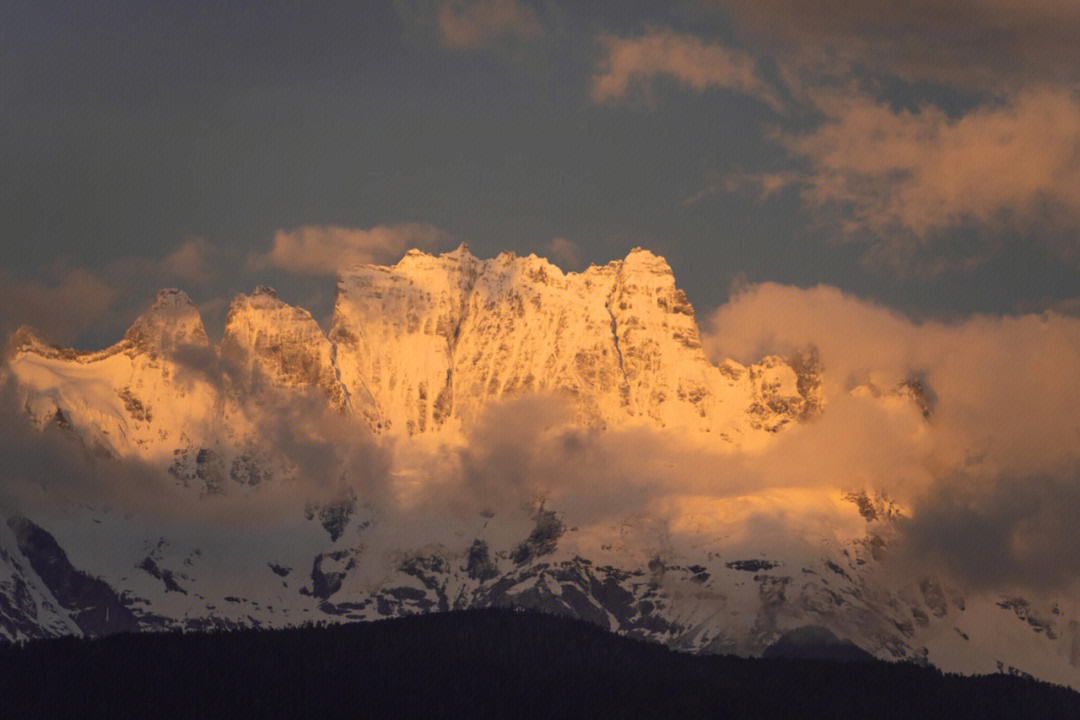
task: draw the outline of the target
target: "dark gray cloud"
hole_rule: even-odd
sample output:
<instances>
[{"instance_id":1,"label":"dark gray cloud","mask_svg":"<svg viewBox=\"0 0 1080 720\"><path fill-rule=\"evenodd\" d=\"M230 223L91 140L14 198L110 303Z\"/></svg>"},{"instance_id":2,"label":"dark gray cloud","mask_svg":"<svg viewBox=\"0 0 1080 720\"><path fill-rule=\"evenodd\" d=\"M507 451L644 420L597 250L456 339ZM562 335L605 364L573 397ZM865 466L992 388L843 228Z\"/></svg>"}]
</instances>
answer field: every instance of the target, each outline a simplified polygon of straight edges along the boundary
<instances>
[{"instance_id":1,"label":"dark gray cloud","mask_svg":"<svg viewBox=\"0 0 1080 720\"><path fill-rule=\"evenodd\" d=\"M960 578L979 590L1005 592L1012 588L1068 590L1080 579L1080 535L1076 530L1076 518L1080 516L1080 471L1063 478L1042 476L983 478L959 476L950 478L934 485L913 506L910 517L901 524L901 549L908 562L928 569L937 567L948 576Z\"/></svg>"}]
</instances>

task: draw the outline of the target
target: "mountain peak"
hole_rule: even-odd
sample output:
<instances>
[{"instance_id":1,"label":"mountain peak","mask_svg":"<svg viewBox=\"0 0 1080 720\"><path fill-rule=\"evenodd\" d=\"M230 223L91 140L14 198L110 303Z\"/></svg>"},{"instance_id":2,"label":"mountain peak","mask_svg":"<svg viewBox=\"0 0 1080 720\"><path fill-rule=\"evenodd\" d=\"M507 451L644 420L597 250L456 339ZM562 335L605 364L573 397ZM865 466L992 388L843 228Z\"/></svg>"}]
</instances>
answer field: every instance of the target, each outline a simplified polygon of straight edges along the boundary
<instances>
[{"instance_id":1,"label":"mountain peak","mask_svg":"<svg viewBox=\"0 0 1080 720\"><path fill-rule=\"evenodd\" d=\"M63 349L49 340L36 329L29 325L23 324L10 337L6 350L8 355L24 352L32 352L42 355L52 354Z\"/></svg>"},{"instance_id":2,"label":"mountain peak","mask_svg":"<svg viewBox=\"0 0 1080 720\"><path fill-rule=\"evenodd\" d=\"M284 302L280 300L275 290L266 286L259 285L254 288L251 295L239 294L234 297L230 304L226 322L230 322L234 315L243 312L245 308L250 308L262 310L273 309L286 306Z\"/></svg>"},{"instance_id":3,"label":"mountain peak","mask_svg":"<svg viewBox=\"0 0 1080 720\"><path fill-rule=\"evenodd\" d=\"M659 275L674 276L673 271L664 257L655 254L647 249L636 247L628 253L623 263L624 270L640 270Z\"/></svg>"},{"instance_id":4,"label":"mountain peak","mask_svg":"<svg viewBox=\"0 0 1080 720\"><path fill-rule=\"evenodd\" d=\"M250 379L268 379L276 386L288 388L318 388L325 392L334 408L342 408L347 400L333 368L333 349L325 334L307 310L292 306L280 300L274 290L265 286L257 286L250 296L239 294L232 301L226 320L222 345L223 354L238 367L243 368Z\"/></svg>"},{"instance_id":5,"label":"mountain peak","mask_svg":"<svg viewBox=\"0 0 1080 720\"><path fill-rule=\"evenodd\" d=\"M135 321L125 334L124 339L140 350L153 352L158 349L185 344L207 345L209 343L200 314L188 295L175 287L159 290L151 307Z\"/></svg>"},{"instance_id":6,"label":"mountain peak","mask_svg":"<svg viewBox=\"0 0 1080 720\"><path fill-rule=\"evenodd\" d=\"M471 253L470 249L467 243L461 242L455 250L444 254L445 256L450 257L464 258L467 257L474 257Z\"/></svg>"},{"instance_id":7,"label":"mountain peak","mask_svg":"<svg viewBox=\"0 0 1080 720\"><path fill-rule=\"evenodd\" d=\"M189 307L194 308L194 304L186 293L176 288L166 288L159 291L156 296L153 304L150 310L167 310L188 308Z\"/></svg>"},{"instance_id":8,"label":"mountain peak","mask_svg":"<svg viewBox=\"0 0 1080 720\"><path fill-rule=\"evenodd\" d=\"M267 286L259 285L253 290L252 296L266 296L275 299L279 298L276 292L273 288Z\"/></svg>"}]
</instances>

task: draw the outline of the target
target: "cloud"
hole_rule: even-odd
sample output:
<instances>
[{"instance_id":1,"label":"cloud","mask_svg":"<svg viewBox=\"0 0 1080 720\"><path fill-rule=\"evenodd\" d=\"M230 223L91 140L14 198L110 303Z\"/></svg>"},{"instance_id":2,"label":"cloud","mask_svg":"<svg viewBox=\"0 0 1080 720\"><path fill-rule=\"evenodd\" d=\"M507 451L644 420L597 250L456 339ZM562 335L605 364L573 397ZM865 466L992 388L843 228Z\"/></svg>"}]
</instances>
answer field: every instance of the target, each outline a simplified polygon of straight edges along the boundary
<instances>
[{"instance_id":1,"label":"cloud","mask_svg":"<svg viewBox=\"0 0 1080 720\"><path fill-rule=\"evenodd\" d=\"M334 275L346 267L358 263L389 263L412 247L430 249L447 244L451 238L449 234L430 225L419 223L403 223L365 229L330 226L306 226L291 230L280 230L275 233L270 251L254 256L248 264L254 270L263 270L271 267L295 273L313 275Z\"/></svg>"},{"instance_id":2,"label":"cloud","mask_svg":"<svg viewBox=\"0 0 1080 720\"><path fill-rule=\"evenodd\" d=\"M201 286L205 292L224 274L238 264L234 253L215 245L203 238L186 238L162 259L134 256L121 256L102 267L77 267L62 258L39 269L33 279L16 278L10 271L0 267L0 340L5 339L21 325L30 325L54 341L67 345L78 340L100 346L117 338L135 318L147 295L180 281L186 286ZM212 296L200 303L200 311L215 316L224 309L224 299Z\"/></svg>"},{"instance_id":3,"label":"cloud","mask_svg":"<svg viewBox=\"0 0 1080 720\"><path fill-rule=\"evenodd\" d=\"M910 557L945 568L947 572L964 578L975 587L1004 591L1003 582L1021 588L1068 587L1080 579L1080 556L1075 527L1077 513L1080 509L1080 478L1065 480L1043 476L995 478L989 482L971 482L969 478L960 477L935 485L915 505L911 518L903 524L903 552Z\"/></svg>"},{"instance_id":4,"label":"cloud","mask_svg":"<svg viewBox=\"0 0 1080 720\"><path fill-rule=\"evenodd\" d=\"M498 38L510 36L523 40L533 39L544 34L544 29L529 6L518 0L449 0L441 5L438 14L438 27L444 43L447 47L455 49L473 49L485 47Z\"/></svg>"},{"instance_id":5,"label":"cloud","mask_svg":"<svg viewBox=\"0 0 1080 720\"><path fill-rule=\"evenodd\" d=\"M741 171L714 178L702 189L680 201L680 206L689 207L713 195L724 193L744 192L763 201L801 180L802 176L794 170L786 171L750 173Z\"/></svg>"},{"instance_id":6,"label":"cloud","mask_svg":"<svg viewBox=\"0 0 1080 720\"><path fill-rule=\"evenodd\" d=\"M782 103L774 89L756 75L756 60L741 51L710 43L692 35L677 33L670 29L654 28L642 36L627 38L603 34L599 39L603 54L591 79L591 99L596 103L616 102L624 99L636 89L648 90L651 82L658 77L666 77L687 88L700 92L713 88L726 88L755 96L776 109L781 109Z\"/></svg>"},{"instance_id":7,"label":"cloud","mask_svg":"<svg viewBox=\"0 0 1080 720\"><path fill-rule=\"evenodd\" d=\"M52 339L64 342L70 341L90 325L99 321L109 313L120 292L119 288L94 272L84 268L72 268L61 264L52 268L52 282L16 279L10 271L0 268L0 331L6 339L19 325L28 324L46 333Z\"/></svg>"},{"instance_id":8,"label":"cloud","mask_svg":"<svg viewBox=\"0 0 1080 720\"><path fill-rule=\"evenodd\" d=\"M781 57L809 66L835 70L837 65L858 64L910 80L924 79L987 88L1019 88L1033 82L1073 82L1080 78L1080 15L1073 0L955 0L951 2L874 0L854 3L843 0L703 0L707 4L731 14L739 29Z\"/></svg>"},{"instance_id":9,"label":"cloud","mask_svg":"<svg viewBox=\"0 0 1080 720\"><path fill-rule=\"evenodd\" d=\"M559 237L555 237L546 245L545 249L549 257L565 270L577 270L581 267L582 261L582 251L579 245L565 238Z\"/></svg>"},{"instance_id":10,"label":"cloud","mask_svg":"<svg viewBox=\"0 0 1080 720\"><path fill-rule=\"evenodd\" d=\"M200 285L205 285L213 282L217 277L217 269L214 262L219 253L218 248L202 237L194 237L186 239L170 254L161 263L162 270L170 276Z\"/></svg>"},{"instance_id":11,"label":"cloud","mask_svg":"<svg viewBox=\"0 0 1080 720\"><path fill-rule=\"evenodd\" d=\"M783 439L760 460L764 477L793 479L804 474L857 488L861 483L900 498L912 511L903 541L914 565L939 558L954 573L983 588L995 583L1053 584L1075 581L1080 575L1080 564L1059 558L1078 556L1080 545L1068 519L1080 513L1080 378L1080 319L1049 312L1037 315L975 316L953 322L916 322L896 312L827 287L804 289L765 283L746 288L712 316L702 340L714 359L729 356L747 362L767 353L786 354L811 342L818 348L824 372L827 407L819 421ZM933 399L931 420L926 425L886 410L872 395L887 392L913 377L925 385Z\"/></svg>"},{"instance_id":12,"label":"cloud","mask_svg":"<svg viewBox=\"0 0 1080 720\"><path fill-rule=\"evenodd\" d=\"M785 176L796 183L807 206L821 218L835 221L842 238L869 242L873 259L898 268L910 267L921 257L927 258L917 270L946 270L978 263L993 253L996 236L1008 231L1027 238L1042 238L1060 256L1080 260L1080 96L1070 90L1033 90L1008 98L1003 104L982 106L954 119L932 105L916 111L895 110L857 92L818 91L818 106L828 117L817 129L804 134L778 133L774 137L806 171ZM951 229L977 227L980 235L966 247L949 247L946 235Z\"/></svg>"}]
</instances>

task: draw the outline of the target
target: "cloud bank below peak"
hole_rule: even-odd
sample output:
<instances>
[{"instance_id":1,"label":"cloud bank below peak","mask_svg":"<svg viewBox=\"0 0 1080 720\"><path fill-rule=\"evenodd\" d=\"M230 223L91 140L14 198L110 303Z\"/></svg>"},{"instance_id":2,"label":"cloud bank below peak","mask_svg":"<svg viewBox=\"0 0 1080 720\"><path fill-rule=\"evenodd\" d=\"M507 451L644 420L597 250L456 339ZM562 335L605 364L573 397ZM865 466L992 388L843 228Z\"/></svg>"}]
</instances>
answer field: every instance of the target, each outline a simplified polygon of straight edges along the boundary
<instances>
[{"instance_id":1,"label":"cloud bank below peak","mask_svg":"<svg viewBox=\"0 0 1080 720\"><path fill-rule=\"evenodd\" d=\"M1080 319L1052 312L1011 316L978 315L951 322L915 321L895 311L826 286L804 289L770 283L746 287L710 317L702 341L713 360L727 356L743 361L767 353L786 353L812 342L819 350L828 405L821 418L762 458L763 475L775 481L804 475L882 490L901 500L912 512L903 529L906 554L916 566L933 567L936 562L976 586L1001 588L1007 585L1069 585L1080 577L1075 533L1069 528L1080 509L1080 426L1075 409L1080 406ZM929 423L915 427L873 400L912 378L924 386L930 407ZM781 462L786 454L796 462Z\"/></svg>"}]
</instances>

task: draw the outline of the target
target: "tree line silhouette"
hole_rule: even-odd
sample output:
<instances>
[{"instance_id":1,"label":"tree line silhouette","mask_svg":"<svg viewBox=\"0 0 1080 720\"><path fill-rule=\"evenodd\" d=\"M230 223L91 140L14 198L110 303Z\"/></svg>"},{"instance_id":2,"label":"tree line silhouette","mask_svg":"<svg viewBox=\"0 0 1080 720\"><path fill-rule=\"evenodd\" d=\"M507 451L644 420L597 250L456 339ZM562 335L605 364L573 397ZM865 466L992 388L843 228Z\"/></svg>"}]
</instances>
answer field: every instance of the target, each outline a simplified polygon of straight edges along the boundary
<instances>
[{"instance_id":1,"label":"tree line silhouette","mask_svg":"<svg viewBox=\"0 0 1080 720\"><path fill-rule=\"evenodd\" d=\"M7 690L0 694L0 717L13 718L335 718L339 717L736 718L1080 718L1080 694L1065 688L1009 675L963 677L909 664L697 656L676 652L659 645L620 637L586 622L533 612L487 609L442 613L344 625L314 625L278 630L236 630L201 633L126 633L93 640L62 638L0 647L0 673Z\"/></svg>"}]
</instances>

